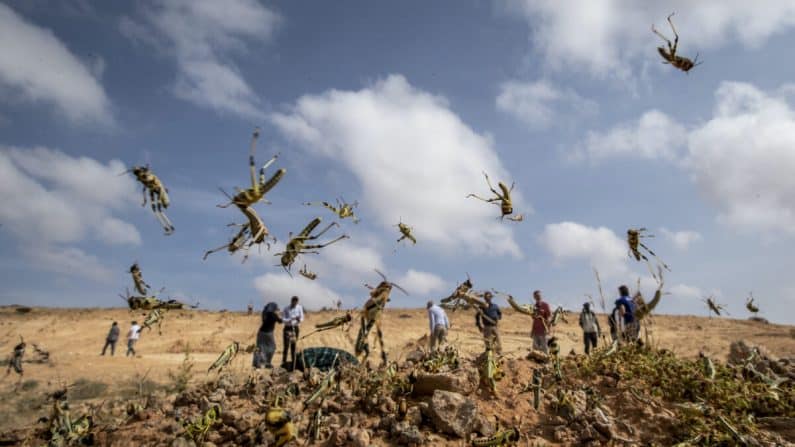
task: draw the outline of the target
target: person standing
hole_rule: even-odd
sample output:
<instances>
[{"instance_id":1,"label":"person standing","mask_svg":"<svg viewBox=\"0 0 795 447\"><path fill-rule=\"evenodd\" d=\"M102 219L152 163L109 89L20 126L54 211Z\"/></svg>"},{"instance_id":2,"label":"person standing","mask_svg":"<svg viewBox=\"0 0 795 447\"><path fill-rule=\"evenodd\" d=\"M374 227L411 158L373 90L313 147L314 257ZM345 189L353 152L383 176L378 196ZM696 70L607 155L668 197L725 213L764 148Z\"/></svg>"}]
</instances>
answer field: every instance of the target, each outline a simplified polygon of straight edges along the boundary
<instances>
[{"instance_id":1,"label":"person standing","mask_svg":"<svg viewBox=\"0 0 795 447\"><path fill-rule=\"evenodd\" d=\"M596 348L599 334L601 331L597 317L590 309L590 303L583 303L583 309L580 315L579 324L583 331L584 343L584 351L587 356L590 352L590 348Z\"/></svg>"},{"instance_id":2,"label":"person standing","mask_svg":"<svg viewBox=\"0 0 795 447\"><path fill-rule=\"evenodd\" d=\"M290 367L294 366L296 345L299 334L299 325L304 319L303 307L299 303L299 298L293 295L289 306L285 307L282 318L284 326L283 333L283 364L288 366L288 349L290 352Z\"/></svg>"},{"instance_id":3,"label":"person standing","mask_svg":"<svg viewBox=\"0 0 795 447\"><path fill-rule=\"evenodd\" d=\"M537 290L532 293L535 301L534 309L533 322L531 333L533 341L533 349L536 350L548 353L547 337L550 324L551 313L550 306L542 298L540 290Z\"/></svg>"},{"instance_id":4,"label":"person standing","mask_svg":"<svg viewBox=\"0 0 795 447\"><path fill-rule=\"evenodd\" d=\"M136 354L134 347L140 335L141 327L137 323L137 321L133 321L127 335L127 349L126 356L135 356Z\"/></svg>"},{"instance_id":5,"label":"person standing","mask_svg":"<svg viewBox=\"0 0 795 447\"><path fill-rule=\"evenodd\" d=\"M120 334L120 330L116 321L114 321L106 337L106 341L101 353L102 356L105 356L106 350L110 345L111 351L111 356L115 355L115 347L118 340Z\"/></svg>"},{"instance_id":6,"label":"person standing","mask_svg":"<svg viewBox=\"0 0 795 447\"><path fill-rule=\"evenodd\" d=\"M435 303L431 300L427 302L427 306L430 329L430 351L434 351L439 346L446 341L446 337L449 326L449 321L445 312L440 306L433 304Z\"/></svg>"},{"instance_id":7,"label":"person standing","mask_svg":"<svg viewBox=\"0 0 795 447\"><path fill-rule=\"evenodd\" d=\"M634 304L629 296L629 290L626 285L622 285L618 288L620 296L615 302L615 306L617 307L619 313L620 319L623 323L623 330L619 332L619 338L624 341L634 341L637 335L637 331L635 331L636 322L634 316L635 307Z\"/></svg>"},{"instance_id":8,"label":"person standing","mask_svg":"<svg viewBox=\"0 0 795 447\"><path fill-rule=\"evenodd\" d=\"M497 354L501 354L501 342L497 326L498 322L502 317L501 311L497 305L492 301L493 297L492 293L488 291L484 293L484 299L486 302L486 306L479 309L476 315L476 325L483 335L486 349L492 348Z\"/></svg>"},{"instance_id":9,"label":"person standing","mask_svg":"<svg viewBox=\"0 0 795 447\"><path fill-rule=\"evenodd\" d=\"M272 359L276 349L276 344L274 335L274 331L276 323L282 323L282 319L278 309L278 305L274 302L270 302L263 308L262 315L262 322L256 337L256 348L254 353L253 364L253 368L272 368Z\"/></svg>"}]
</instances>

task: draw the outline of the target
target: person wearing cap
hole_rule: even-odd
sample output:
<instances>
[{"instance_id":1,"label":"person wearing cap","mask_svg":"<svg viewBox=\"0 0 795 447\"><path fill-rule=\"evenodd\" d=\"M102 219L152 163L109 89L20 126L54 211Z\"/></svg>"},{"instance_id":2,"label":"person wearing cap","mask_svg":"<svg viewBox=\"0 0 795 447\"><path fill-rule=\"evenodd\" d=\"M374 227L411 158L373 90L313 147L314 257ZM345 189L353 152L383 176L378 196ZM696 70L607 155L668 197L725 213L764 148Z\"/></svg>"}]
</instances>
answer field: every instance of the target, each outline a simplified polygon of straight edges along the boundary
<instances>
[{"instance_id":1,"label":"person wearing cap","mask_svg":"<svg viewBox=\"0 0 795 447\"><path fill-rule=\"evenodd\" d=\"M497 354L501 353L501 342L497 326L498 322L502 317L501 311L497 305L493 301L493 294L488 291L484 293L484 299L486 302L486 306L478 310L476 317L476 325L483 335L486 349L492 348Z\"/></svg>"},{"instance_id":2,"label":"person wearing cap","mask_svg":"<svg viewBox=\"0 0 795 447\"><path fill-rule=\"evenodd\" d=\"M449 322L446 313L440 306L434 304L433 300L428 300L426 308L427 306L430 329L430 351L434 351L439 346L446 341L446 337L449 326Z\"/></svg>"},{"instance_id":3,"label":"person wearing cap","mask_svg":"<svg viewBox=\"0 0 795 447\"><path fill-rule=\"evenodd\" d=\"M540 290L534 290L533 295L535 302L533 314L533 323L531 331L531 335L533 340L533 349L548 353L548 347L547 338L551 322L551 312L549 304L543 301Z\"/></svg>"},{"instance_id":4,"label":"person wearing cap","mask_svg":"<svg viewBox=\"0 0 795 447\"><path fill-rule=\"evenodd\" d=\"M272 359L276 349L276 344L274 335L274 331L276 323L282 323L282 319L278 308L278 304L274 302L269 302L263 309L261 316L262 322L256 337L256 348L253 357L253 368L272 368Z\"/></svg>"},{"instance_id":5,"label":"person wearing cap","mask_svg":"<svg viewBox=\"0 0 795 447\"><path fill-rule=\"evenodd\" d=\"M296 295L291 298L290 305L284 308L282 318L284 326L283 333L283 365L294 365L295 359L296 344L299 336L299 325L304 319L303 307L299 303L299 299ZM290 352L290 360L288 364L288 349Z\"/></svg>"},{"instance_id":6,"label":"person wearing cap","mask_svg":"<svg viewBox=\"0 0 795 447\"><path fill-rule=\"evenodd\" d=\"M587 356L589 354L591 348L596 348L599 334L601 331L597 317L590 309L590 303L587 302L583 304L583 309L579 318L579 324L583 331L584 346L584 350Z\"/></svg>"}]
</instances>

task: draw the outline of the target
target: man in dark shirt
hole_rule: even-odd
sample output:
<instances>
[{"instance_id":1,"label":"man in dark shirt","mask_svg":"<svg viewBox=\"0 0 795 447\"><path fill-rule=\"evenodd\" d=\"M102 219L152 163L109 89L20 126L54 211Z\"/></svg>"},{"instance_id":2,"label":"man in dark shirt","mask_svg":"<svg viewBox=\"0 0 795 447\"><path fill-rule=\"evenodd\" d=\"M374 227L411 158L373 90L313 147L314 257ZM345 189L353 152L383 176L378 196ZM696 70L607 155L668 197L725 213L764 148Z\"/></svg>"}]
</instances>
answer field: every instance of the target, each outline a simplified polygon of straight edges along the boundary
<instances>
[{"instance_id":1,"label":"man in dark shirt","mask_svg":"<svg viewBox=\"0 0 795 447\"><path fill-rule=\"evenodd\" d=\"M269 302L264 308L262 312L262 323L258 332L256 341L257 347L254 352L253 363L253 368L272 368L272 358L276 350L275 338L273 333L275 328L275 323L282 323L282 319L279 312L278 305L273 302Z\"/></svg>"},{"instance_id":2,"label":"man in dark shirt","mask_svg":"<svg viewBox=\"0 0 795 447\"><path fill-rule=\"evenodd\" d=\"M109 345L111 348L111 356L115 355L115 346L118 340L120 334L120 330L118 326L118 323L114 321L112 325L106 338L106 342L102 350L101 355L104 356L107 348Z\"/></svg>"},{"instance_id":3,"label":"man in dark shirt","mask_svg":"<svg viewBox=\"0 0 795 447\"><path fill-rule=\"evenodd\" d=\"M493 296L491 292L485 292L484 297L486 304L485 308L478 309L476 316L476 325L483 335L486 349L492 348L497 354L501 353L501 343L497 327L497 323L501 319L502 315L498 306L492 302Z\"/></svg>"}]
</instances>

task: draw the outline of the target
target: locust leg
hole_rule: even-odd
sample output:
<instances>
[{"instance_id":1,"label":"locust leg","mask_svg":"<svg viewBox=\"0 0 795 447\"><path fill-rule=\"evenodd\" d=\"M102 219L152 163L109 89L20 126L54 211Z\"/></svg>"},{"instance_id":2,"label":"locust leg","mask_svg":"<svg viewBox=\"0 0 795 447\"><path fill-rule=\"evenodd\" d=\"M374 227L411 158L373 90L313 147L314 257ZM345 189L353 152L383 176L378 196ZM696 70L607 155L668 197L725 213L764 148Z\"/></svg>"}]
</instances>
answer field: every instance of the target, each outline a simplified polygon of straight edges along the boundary
<instances>
[{"instance_id":1,"label":"locust leg","mask_svg":"<svg viewBox=\"0 0 795 447\"><path fill-rule=\"evenodd\" d=\"M142 207L146 205L147 201L147 196L146 196L148 188L144 185L142 189L143 200L142 203Z\"/></svg>"},{"instance_id":2,"label":"locust leg","mask_svg":"<svg viewBox=\"0 0 795 447\"><path fill-rule=\"evenodd\" d=\"M468 198L472 197L488 203L492 203L501 206L500 203L496 203L502 201L502 199L498 197L497 198L489 199L485 199L475 194L468 194L467 197Z\"/></svg>"},{"instance_id":3,"label":"locust leg","mask_svg":"<svg viewBox=\"0 0 795 447\"><path fill-rule=\"evenodd\" d=\"M377 338L378 336L379 343L381 350L381 356L383 365L387 365L387 354L385 350L383 338L383 333L381 328L380 321L377 321L376 324Z\"/></svg>"},{"instance_id":4,"label":"locust leg","mask_svg":"<svg viewBox=\"0 0 795 447\"><path fill-rule=\"evenodd\" d=\"M639 245L655 258L662 266L664 268L669 271L670 271L670 269L655 253L642 243L639 243ZM648 262L648 259L644 257L644 260L645 258Z\"/></svg>"},{"instance_id":5,"label":"locust leg","mask_svg":"<svg viewBox=\"0 0 795 447\"><path fill-rule=\"evenodd\" d=\"M671 18L674 14L675 13L671 13L668 17L667 20L674 34L675 38L673 46L671 50L672 57L674 54L675 56L675 54L678 44L679 37L677 32L672 22ZM670 41L669 43L669 48L670 46Z\"/></svg>"},{"instance_id":6,"label":"locust leg","mask_svg":"<svg viewBox=\"0 0 795 447\"><path fill-rule=\"evenodd\" d=\"M350 237L346 235L342 235L337 238L330 241L324 244L306 245L304 248L309 250L322 248L337 242L341 240L349 238ZM302 250L301 249L300 253L317 253L316 251L310 252L306 252Z\"/></svg>"},{"instance_id":7,"label":"locust leg","mask_svg":"<svg viewBox=\"0 0 795 447\"><path fill-rule=\"evenodd\" d=\"M306 240L313 240L317 239L325 233L331 228L334 226L339 226L339 224L335 222L333 222L330 224L324 229L317 234L313 236L309 236L309 234L306 238ZM343 238L348 236L343 236L345 237L340 237Z\"/></svg>"}]
</instances>

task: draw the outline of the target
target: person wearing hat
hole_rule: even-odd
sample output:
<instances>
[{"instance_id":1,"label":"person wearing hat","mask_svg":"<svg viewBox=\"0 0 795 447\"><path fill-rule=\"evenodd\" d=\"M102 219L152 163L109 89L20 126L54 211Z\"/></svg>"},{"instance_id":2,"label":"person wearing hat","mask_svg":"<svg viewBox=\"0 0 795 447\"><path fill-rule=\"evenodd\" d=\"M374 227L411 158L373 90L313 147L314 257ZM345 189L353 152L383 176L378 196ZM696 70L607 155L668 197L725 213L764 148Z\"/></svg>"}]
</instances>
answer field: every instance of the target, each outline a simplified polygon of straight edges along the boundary
<instances>
[{"instance_id":1,"label":"person wearing hat","mask_svg":"<svg viewBox=\"0 0 795 447\"><path fill-rule=\"evenodd\" d=\"M449 322L445 311L439 306L434 304L433 300L429 300L427 303L428 314L430 327L430 351L434 351L441 343L445 342L447 333L449 326Z\"/></svg>"},{"instance_id":2,"label":"person wearing hat","mask_svg":"<svg viewBox=\"0 0 795 447\"><path fill-rule=\"evenodd\" d=\"M591 348L596 348L599 334L601 331L597 317L590 309L590 303L587 302L583 304L583 309L579 318L579 324L583 331L584 345L584 350L587 356L589 354Z\"/></svg>"},{"instance_id":3,"label":"person wearing hat","mask_svg":"<svg viewBox=\"0 0 795 447\"><path fill-rule=\"evenodd\" d=\"M493 294L488 291L484 293L484 298L486 302L485 306L478 310L476 317L476 325L483 335L486 349L492 348L497 354L501 353L501 343L497 326L498 322L502 317L501 311L497 305L493 301Z\"/></svg>"}]
</instances>

